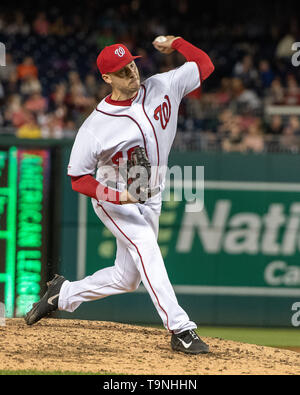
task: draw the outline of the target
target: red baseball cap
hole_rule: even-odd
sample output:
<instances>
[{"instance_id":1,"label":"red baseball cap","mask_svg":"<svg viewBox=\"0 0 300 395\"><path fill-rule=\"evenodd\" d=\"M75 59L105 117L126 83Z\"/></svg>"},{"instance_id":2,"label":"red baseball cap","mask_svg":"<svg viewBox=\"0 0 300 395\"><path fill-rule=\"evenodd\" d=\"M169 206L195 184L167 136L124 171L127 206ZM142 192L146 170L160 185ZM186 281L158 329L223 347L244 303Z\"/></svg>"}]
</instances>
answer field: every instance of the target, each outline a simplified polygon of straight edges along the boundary
<instances>
[{"instance_id":1,"label":"red baseball cap","mask_svg":"<svg viewBox=\"0 0 300 395\"><path fill-rule=\"evenodd\" d=\"M114 72L119 70L135 59L142 56L133 56L125 45L121 44L112 44L114 45L107 46L100 52L97 58L97 65L99 70L101 74L105 74L110 72Z\"/></svg>"}]
</instances>

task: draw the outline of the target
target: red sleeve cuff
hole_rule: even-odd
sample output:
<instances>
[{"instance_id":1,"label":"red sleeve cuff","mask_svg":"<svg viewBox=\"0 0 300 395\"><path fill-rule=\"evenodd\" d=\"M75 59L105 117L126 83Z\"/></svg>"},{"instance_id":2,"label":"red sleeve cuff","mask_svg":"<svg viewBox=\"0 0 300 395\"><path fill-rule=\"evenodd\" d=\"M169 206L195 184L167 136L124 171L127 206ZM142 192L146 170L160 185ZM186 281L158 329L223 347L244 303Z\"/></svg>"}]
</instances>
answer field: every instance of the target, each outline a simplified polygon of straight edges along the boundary
<instances>
[{"instance_id":1,"label":"red sleeve cuff","mask_svg":"<svg viewBox=\"0 0 300 395\"><path fill-rule=\"evenodd\" d=\"M109 188L103 185L96 180L93 176L89 175L85 175L81 176L71 176L71 182L73 190L85 195L86 196L93 198L97 200L106 201L116 204L120 204L120 193L117 191Z\"/></svg>"},{"instance_id":2,"label":"red sleeve cuff","mask_svg":"<svg viewBox=\"0 0 300 395\"><path fill-rule=\"evenodd\" d=\"M180 38L177 38L172 42L171 47L174 49L178 49L180 46L185 40L183 38L179 37Z\"/></svg>"}]
</instances>

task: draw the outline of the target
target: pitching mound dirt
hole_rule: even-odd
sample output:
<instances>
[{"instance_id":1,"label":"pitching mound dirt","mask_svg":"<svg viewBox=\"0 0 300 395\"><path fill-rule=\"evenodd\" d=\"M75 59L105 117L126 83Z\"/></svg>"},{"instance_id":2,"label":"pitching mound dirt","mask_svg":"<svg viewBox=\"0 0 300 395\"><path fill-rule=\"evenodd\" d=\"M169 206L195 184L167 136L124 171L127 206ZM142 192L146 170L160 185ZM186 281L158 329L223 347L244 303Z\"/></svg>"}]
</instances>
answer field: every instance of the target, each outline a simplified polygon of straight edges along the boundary
<instances>
[{"instance_id":1,"label":"pitching mound dirt","mask_svg":"<svg viewBox=\"0 0 300 395\"><path fill-rule=\"evenodd\" d=\"M173 352L170 347L170 336L166 330L107 322L77 320L45 319L31 327L26 326L23 319L7 319L6 326L0 327L0 370L26 370L92 372L98 373L107 372L123 374L228 374L300 374L300 354L292 351L241 343L215 338L202 337L210 345L211 353L204 355L191 356L180 353Z\"/></svg>"}]
</instances>

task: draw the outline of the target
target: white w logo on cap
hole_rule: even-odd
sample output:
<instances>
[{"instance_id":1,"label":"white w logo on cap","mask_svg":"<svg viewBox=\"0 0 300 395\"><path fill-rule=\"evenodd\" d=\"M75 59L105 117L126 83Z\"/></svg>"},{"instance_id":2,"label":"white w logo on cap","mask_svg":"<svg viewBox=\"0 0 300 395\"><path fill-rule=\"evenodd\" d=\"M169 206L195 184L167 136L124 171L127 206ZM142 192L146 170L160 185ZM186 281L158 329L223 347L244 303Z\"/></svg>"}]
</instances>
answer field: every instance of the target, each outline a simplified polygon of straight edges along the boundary
<instances>
[{"instance_id":1,"label":"white w logo on cap","mask_svg":"<svg viewBox=\"0 0 300 395\"><path fill-rule=\"evenodd\" d=\"M116 49L114 53L120 57L123 57L125 55L125 51L121 46L117 49Z\"/></svg>"}]
</instances>

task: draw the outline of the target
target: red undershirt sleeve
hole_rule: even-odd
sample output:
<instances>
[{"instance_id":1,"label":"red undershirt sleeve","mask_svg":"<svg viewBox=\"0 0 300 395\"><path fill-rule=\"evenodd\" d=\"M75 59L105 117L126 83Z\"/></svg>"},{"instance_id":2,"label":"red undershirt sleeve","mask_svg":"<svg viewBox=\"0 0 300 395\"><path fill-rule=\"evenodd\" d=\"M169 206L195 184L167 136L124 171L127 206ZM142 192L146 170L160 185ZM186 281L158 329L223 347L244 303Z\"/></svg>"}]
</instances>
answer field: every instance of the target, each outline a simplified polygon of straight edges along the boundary
<instances>
[{"instance_id":1,"label":"red undershirt sleeve","mask_svg":"<svg viewBox=\"0 0 300 395\"><path fill-rule=\"evenodd\" d=\"M71 176L71 182L73 190L92 198L96 199L97 201L101 200L116 204L120 204L120 193L117 191L109 188L105 186L100 183L91 175L85 175L81 176Z\"/></svg>"},{"instance_id":2,"label":"red undershirt sleeve","mask_svg":"<svg viewBox=\"0 0 300 395\"><path fill-rule=\"evenodd\" d=\"M179 52L185 57L187 61L194 61L197 65L199 69L200 76L201 82L208 78L215 68L210 58L205 52L198 48L193 45L182 38L177 38L179 39L174 40L171 47L175 49Z\"/></svg>"}]
</instances>

